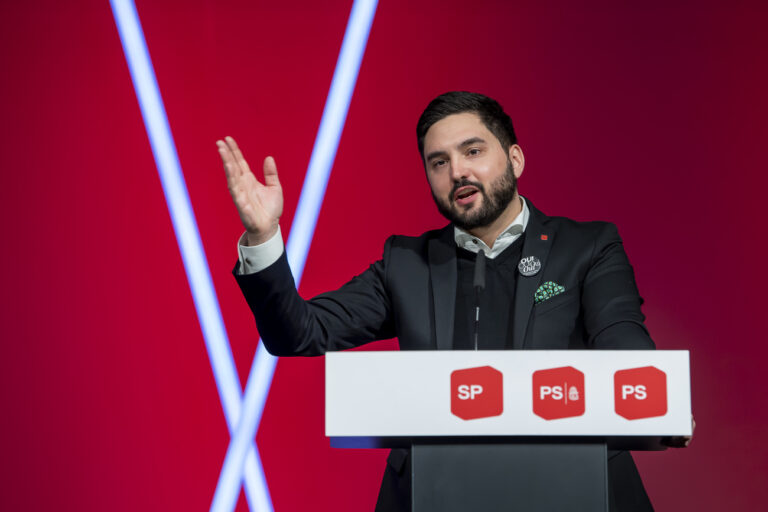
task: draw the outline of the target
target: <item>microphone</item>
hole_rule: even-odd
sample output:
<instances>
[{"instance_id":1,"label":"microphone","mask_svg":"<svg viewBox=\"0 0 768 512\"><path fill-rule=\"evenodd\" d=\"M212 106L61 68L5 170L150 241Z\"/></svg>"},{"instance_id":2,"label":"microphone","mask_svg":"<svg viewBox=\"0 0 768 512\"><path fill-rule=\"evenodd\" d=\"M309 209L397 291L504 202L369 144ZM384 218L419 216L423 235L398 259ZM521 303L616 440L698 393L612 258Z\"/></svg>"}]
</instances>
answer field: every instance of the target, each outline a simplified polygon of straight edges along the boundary
<instances>
[{"instance_id":1,"label":"microphone","mask_svg":"<svg viewBox=\"0 0 768 512\"><path fill-rule=\"evenodd\" d=\"M482 249L478 251L476 258L474 273L474 280L473 284L475 292L475 311L474 334L474 349L478 351L479 329L480 299L480 293L484 290L486 281L485 275L486 259L485 253Z\"/></svg>"}]
</instances>

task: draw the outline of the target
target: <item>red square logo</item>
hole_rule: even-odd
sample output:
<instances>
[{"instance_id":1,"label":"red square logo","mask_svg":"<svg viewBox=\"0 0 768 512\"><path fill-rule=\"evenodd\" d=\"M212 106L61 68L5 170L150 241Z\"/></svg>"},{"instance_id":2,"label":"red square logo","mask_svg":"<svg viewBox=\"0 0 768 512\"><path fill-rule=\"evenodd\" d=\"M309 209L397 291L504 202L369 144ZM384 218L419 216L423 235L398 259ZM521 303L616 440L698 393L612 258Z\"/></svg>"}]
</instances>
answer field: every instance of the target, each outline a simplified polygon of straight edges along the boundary
<instances>
[{"instance_id":1,"label":"red square logo","mask_svg":"<svg viewBox=\"0 0 768 512\"><path fill-rule=\"evenodd\" d=\"M533 413L547 420L579 416L584 415L585 408L584 373L572 367L564 367L535 371L533 375Z\"/></svg>"},{"instance_id":2,"label":"red square logo","mask_svg":"<svg viewBox=\"0 0 768 512\"><path fill-rule=\"evenodd\" d=\"M468 369L456 370L451 373L451 412L460 418L467 420L501 415L503 411L503 377L501 372L489 366L484 366Z\"/></svg>"},{"instance_id":3,"label":"red square logo","mask_svg":"<svg viewBox=\"0 0 768 512\"><path fill-rule=\"evenodd\" d=\"M652 366L617 371L614 376L615 411L619 415L629 420L661 416L667 414L667 394L666 373Z\"/></svg>"}]
</instances>

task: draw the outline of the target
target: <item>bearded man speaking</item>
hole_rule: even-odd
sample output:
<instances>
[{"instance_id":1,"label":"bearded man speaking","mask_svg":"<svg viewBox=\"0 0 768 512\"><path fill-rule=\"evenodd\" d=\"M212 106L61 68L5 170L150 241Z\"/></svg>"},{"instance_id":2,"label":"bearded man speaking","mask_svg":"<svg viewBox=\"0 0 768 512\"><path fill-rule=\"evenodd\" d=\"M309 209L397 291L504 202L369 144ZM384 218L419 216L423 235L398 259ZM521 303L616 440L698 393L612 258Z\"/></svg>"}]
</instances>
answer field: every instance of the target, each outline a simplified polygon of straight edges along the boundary
<instances>
[{"instance_id":1,"label":"bearded man speaking","mask_svg":"<svg viewBox=\"0 0 768 512\"><path fill-rule=\"evenodd\" d=\"M416 237L392 236L386 240L382 258L338 289L305 301L298 295L286 257L279 225L284 199L273 158L265 159L263 184L254 177L235 141L230 137L216 142L226 173L229 190L246 230L239 242L239 260L233 273L252 311L266 348L276 356L307 356L354 347L373 341L398 337L400 350L474 349L655 349L645 325L635 278L615 226L604 222L578 222L562 217L548 217L518 193L517 182L526 164L510 118L495 100L476 93L449 92L432 100L417 123L418 147L437 209L451 224ZM611 510L653 510L629 452L609 452L609 489ZM389 454L376 510L410 510L410 451L397 448ZM481 324L473 347L473 267L480 250L487 258L486 287L479 303L489 321ZM542 300L537 293L546 282L558 286Z\"/></svg>"}]
</instances>

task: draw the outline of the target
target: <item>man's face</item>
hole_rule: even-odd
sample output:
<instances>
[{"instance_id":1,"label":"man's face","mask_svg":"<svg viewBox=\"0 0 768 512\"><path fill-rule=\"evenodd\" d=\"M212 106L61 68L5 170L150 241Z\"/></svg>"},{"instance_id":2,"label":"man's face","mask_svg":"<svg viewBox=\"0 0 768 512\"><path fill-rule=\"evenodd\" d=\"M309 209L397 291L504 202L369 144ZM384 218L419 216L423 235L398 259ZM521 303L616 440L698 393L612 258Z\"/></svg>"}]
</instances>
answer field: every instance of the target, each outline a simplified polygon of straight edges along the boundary
<instances>
[{"instance_id":1,"label":"man's face","mask_svg":"<svg viewBox=\"0 0 768 512\"><path fill-rule=\"evenodd\" d=\"M515 195L517 178L522 169L516 169L517 161L512 161L520 147L513 145L507 153L498 140L485 126L475 113L462 113L449 116L432 125L427 132L424 141L424 151L427 176L435 202L441 214L460 228L468 230L489 225L499 218Z\"/></svg>"}]
</instances>

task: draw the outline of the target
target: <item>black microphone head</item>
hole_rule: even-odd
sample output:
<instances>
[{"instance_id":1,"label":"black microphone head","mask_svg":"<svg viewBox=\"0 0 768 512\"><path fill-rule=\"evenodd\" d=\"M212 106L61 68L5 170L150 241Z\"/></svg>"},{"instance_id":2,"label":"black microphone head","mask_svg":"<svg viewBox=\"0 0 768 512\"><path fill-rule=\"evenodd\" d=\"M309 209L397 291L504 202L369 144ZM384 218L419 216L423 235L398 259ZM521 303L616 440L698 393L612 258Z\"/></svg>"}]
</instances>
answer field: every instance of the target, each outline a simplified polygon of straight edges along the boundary
<instances>
[{"instance_id":1,"label":"black microphone head","mask_svg":"<svg viewBox=\"0 0 768 512\"><path fill-rule=\"evenodd\" d=\"M476 258L474 274L474 284L473 284L476 289L483 290L485 286L486 279L485 278L485 270L486 258L485 253L482 249L478 251Z\"/></svg>"}]
</instances>

